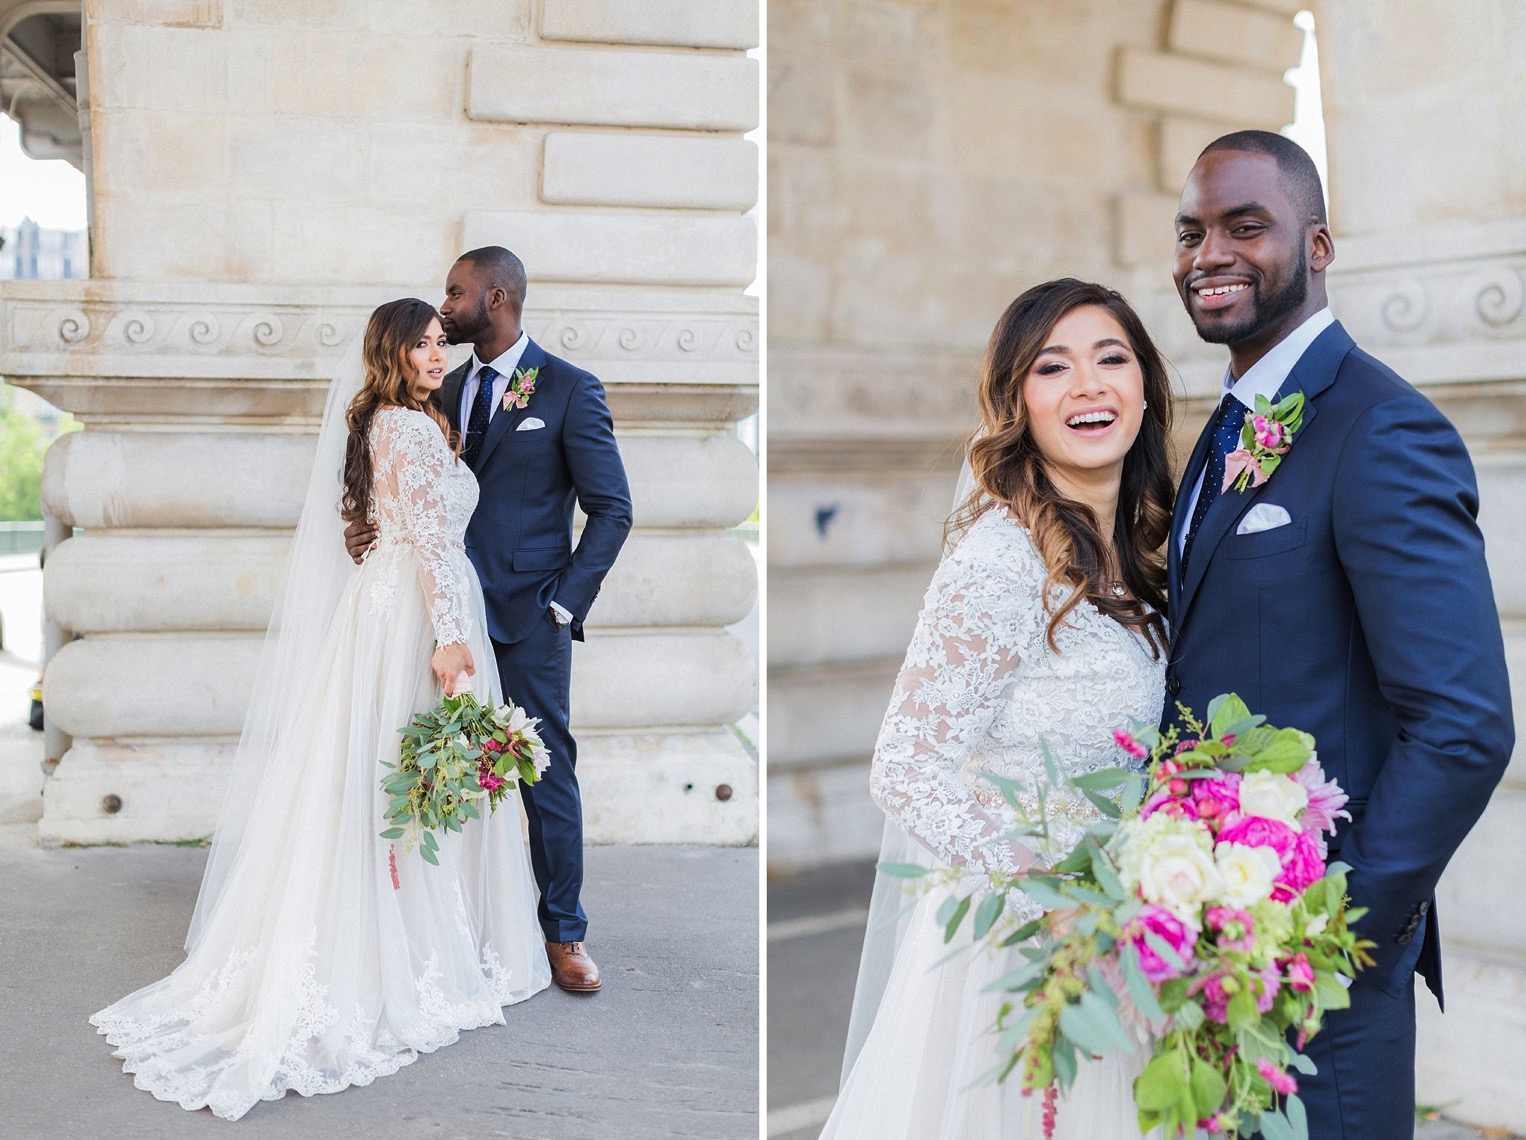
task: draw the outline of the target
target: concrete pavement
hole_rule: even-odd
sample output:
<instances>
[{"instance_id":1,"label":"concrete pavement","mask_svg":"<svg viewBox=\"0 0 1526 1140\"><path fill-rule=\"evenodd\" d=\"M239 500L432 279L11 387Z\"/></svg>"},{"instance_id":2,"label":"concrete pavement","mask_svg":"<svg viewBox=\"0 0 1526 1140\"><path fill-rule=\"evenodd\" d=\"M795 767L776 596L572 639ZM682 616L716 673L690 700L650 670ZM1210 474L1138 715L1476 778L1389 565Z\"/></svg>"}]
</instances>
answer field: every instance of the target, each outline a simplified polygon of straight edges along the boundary
<instances>
[{"instance_id":1,"label":"concrete pavement","mask_svg":"<svg viewBox=\"0 0 1526 1140\"><path fill-rule=\"evenodd\" d=\"M236 1125L160 1102L136 1088L86 1019L93 1012L177 965L207 850L154 844L121 848L39 849L33 824L0 827L0 1121L0 1139L81 1140L224 1136L236 1130L241 1140L387 1140L404 1135L442 1140L505 1136L517 1140L750 1140L758 1135L757 850L695 847L590 847L585 902L593 922L588 943L605 974L603 992L575 997L553 988L507 1011L508 1024L464 1032L460 1040L367 1087L306 1099L295 1095L258 1105Z\"/></svg>"},{"instance_id":2,"label":"concrete pavement","mask_svg":"<svg viewBox=\"0 0 1526 1140\"><path fill-rule=\"evenodd\" d=\"M837 1086L874 871L872 862L829 865L790 877L771 877L768 893L768 1060L767 1135L773 1140L815 1140L828 1114ZM1418 1123L1414 1140L1521 1140L1500 1132L1482 1132L1438 1118Z\"/></svg>"}]
</instances>

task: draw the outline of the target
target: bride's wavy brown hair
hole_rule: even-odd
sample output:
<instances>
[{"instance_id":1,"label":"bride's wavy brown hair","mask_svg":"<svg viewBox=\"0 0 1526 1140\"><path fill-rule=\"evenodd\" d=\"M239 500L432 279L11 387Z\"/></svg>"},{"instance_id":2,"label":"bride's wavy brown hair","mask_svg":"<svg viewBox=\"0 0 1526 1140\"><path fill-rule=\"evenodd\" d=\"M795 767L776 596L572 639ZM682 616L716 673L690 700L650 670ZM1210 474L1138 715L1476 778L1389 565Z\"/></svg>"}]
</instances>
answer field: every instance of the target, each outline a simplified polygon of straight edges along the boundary
<instances>
[{"instance_id":1,"label":"bride's wavy brown hair","mask_svg":"<svg viewBox=\"0 0 1526 1140\"><path fill-rule=\"evenodd\" d=\"M1171 391L1165 363L1136 313L1118 291L1067 277L1033 287L1014 300L997 323L985 351L979 390L982 424L967 445L976 487L945 526L945 542L952 542L988 511L1002 505L1027 529L1048 570L1044 590L1048 645L1057 652L1056 630L1084 599L1119 624L1144 633L1158 659L1165 647L1166 564L1162 549L1169 534L1174 493L1170 470ZM1141 368L1146 406L1139 434L1125 456L1113 535L1104 537L1092 509L1058 492L1030 428L1023 393L1024 381L1055 325L1069 312L1085 305L1105 309L1122 326ZM1107 585L1109 543L1128 597L1119 598ZM1070 591L1057 606L1051 595L1057 585Z\"/></svg>"},{"instance_id":2,"label":"bride's wavy brown hair","mask_svg":"<svg viewBox=\"0 0 1526 1140\"><path fill-rule=\"evenodd\" d=\"M347 523L369 521L373 467L368 431L373 415L381 408L397 406L425 412L439 425L453 451L459 451L460 440L430 392L417 386L417 373L407 357L438 315L432 304L415 298L404 298L383 304L371 314L362 343L364 381L346 412L347 437L341 513Z\"/></svg>"}]
</instances>

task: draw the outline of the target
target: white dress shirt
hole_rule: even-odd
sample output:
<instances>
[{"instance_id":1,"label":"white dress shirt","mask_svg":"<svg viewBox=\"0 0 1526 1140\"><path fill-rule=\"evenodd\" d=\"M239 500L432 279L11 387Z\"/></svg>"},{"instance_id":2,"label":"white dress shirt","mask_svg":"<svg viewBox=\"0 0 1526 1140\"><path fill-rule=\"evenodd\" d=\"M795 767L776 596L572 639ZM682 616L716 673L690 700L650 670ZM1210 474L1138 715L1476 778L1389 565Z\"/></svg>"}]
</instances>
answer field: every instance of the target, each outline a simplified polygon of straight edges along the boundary
<instances>
[{"instance_id":1,"label":"white dress shirt","mask_svg":"<svg viewBox=\"0 0 1526 1140\"><path fill-rule=\"evenodd\" d=\"M1275 345L1237 381L1227 368L1221 391L1232 395L1248 409L1254 410L1257 396L1263 396L1270 400L1284 383L1294 367L1317 337L1335 321L1327 306L1314 314ZM1190 497L1180 517L1187 520L1192 518L1207 469L1206 463L1192 489ZM1177 539L1179 554L1184 552L1188 526L1184 525Z\"/></svg>"},{"instance_id":2,"label":"white dress shirt","mask_svg":"<svg viewBox=\"0 0 1526 1140\"><path fill-rule=\"evenodd\" d=\"M528 344L527 335L522 329L519 338L509 348L489 363L498 374L493 383L493 399L490 405L490 420L501 408L503 397ZM468 374L460 392L459 421L464 430L469 423L470 411L479 389L480 372L484 365L478 358L474 349L469 362Z\"/></svg>"}]
</instances>

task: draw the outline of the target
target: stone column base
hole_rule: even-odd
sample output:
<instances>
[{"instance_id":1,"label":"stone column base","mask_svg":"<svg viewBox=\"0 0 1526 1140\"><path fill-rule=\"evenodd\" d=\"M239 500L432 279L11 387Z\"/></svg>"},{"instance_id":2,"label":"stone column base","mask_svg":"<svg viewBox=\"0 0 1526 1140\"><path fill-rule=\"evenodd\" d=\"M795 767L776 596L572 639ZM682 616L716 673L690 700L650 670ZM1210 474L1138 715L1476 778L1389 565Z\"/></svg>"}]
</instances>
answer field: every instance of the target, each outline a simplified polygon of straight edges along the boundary
<instances>
[{"instance_id":1,"label":"stone column base","mask_svg":"<svg viewBox=\"0 0 1526 1140\"><path fill-rule=\"evenodd\" d=\"M579 773L584 799L585 836L587 843L656 843L746 845L757 841L757 765L740 739L730 729L674 733L630 734L579 733ZM183 739L126 743L77 741L45 784L39 839L46 846L198 841L209 837L214 829L236 741L226 738Z\"/></svg>"}]
</instances>

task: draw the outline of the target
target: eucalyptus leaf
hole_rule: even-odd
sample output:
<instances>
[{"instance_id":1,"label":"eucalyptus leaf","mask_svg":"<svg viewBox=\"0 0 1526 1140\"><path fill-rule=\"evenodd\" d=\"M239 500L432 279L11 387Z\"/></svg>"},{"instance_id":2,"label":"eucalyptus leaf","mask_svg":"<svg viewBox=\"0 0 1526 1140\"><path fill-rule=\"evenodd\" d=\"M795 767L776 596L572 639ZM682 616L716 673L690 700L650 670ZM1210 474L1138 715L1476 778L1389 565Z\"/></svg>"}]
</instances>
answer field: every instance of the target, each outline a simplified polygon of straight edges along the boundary
<instances>
[{"instance_id":1,"label":"eucalyptus leaf","mask_svg":"<svg viewBox=\"0 0 1526 1140\"><path fill-rule=\"evenodd\" d=\"M1056 1039L1052 1053L1053 1070L1062 1090L1070 1087L1074 1082L1077 1071L1077 1061L1074 1046L1062 1036Z\"/></svg>"},{"instance_id":2,"label":"eucalyptus leaf","mask_svg":"<svg viewBox=\"0 0 1526 1140\"><path fill-rule=\"evenodd\" d=\"M1114 800L1106 796L1088 789L1082 788L1082 793L1104 816L1115 819L1121 816L1120 808Z\"/></svg>"},{"instance_id":3,"label":"eucalyptus leaf","mask_svg":"<svg viewBox=\"0 0 1526 1140\"><path fill-rule=\"evenodd\" d=\"M944 938L945 943L951 942L964 918L971 908L971 897L965 897L957 904L953 914L948 920L945 927Z\"/></svg>"},{"instance_id":4,"label":"eucalyptus leaf","mask_svg":"<svg viewBox=\"0 0 1526 1140\"><path fill-rule=\"evenodd\" d=\"M1262 1114L1260 1124L1260 1132L1262 1140L1296 1140L1296 1134L1288 1120L1281 1112L1270 1110Z\"/></svg>"},{"instance_id":5,"label":"eucalyptus leaf","mask_svg":"<svg viewBox=\"0 0 1526 1140\"><path fill-rule=\"evenodd\" d=\"M1071 777L1070 784L1079 789L1089 789L1095 791L1104 791L1121 786L1138 774L1127 768L1109 768Z\"/></svg>"},{"instance_id":6,"label":"eucalyptus leaf","mask_svg":"<svg viewBox=\"0 0 1526 1140\"><path fill-rule=\"evenodd\" d=\"M391 840L402 838L405 833L403 828L399 827L390 828L380 833L380 838Z\"/></svg>"},{"instance_id":7,"label":"eucalyptus leaf","mask_svg":"<svg viewBox=\"0 0 1526 1140\"><path fill-rule=\"evenodd\" d=\"M1030 939L1038 932L1042 924L1039 920L1034 920L1024 924L1003 939L1000 947L1007 948Z\"/></svg>"},{"instance_id":8,"label":"eucalyptus leaf","mask_svg":"<svg viewBox=\"0 0 1526 1140\"><path fill-rule=\"evenodd\" d=\"M1120 957L1125 984L1130 999L1143 1016L1154 1026L1164 1020L1165 1016L1148 981L1144 976L1139 960L1137 949L1132 943L1125 945Z\"/></svg>"},{"instance_id":9,"label":"eucalyptus leaf","mask_svg":"<svg viewBox=\"0 0 1526 1140\"><path fill-rule=\"evenodd\" d=\"M1288 1119L1294 1140L1309 1140L1308 1118L1306 1109L1300 1098L1295 1094L1289 1094L1284 1101L1284 1110Z\"/></svg>"},{"instance_id":10,"label":"eucalyptus leaf","mask_svg":"<svg viewBox=\"0 0 1526 1140\"><path fill-rule=\"evenodd\" d=\"M438 859L434 850L426 846L421 845L419 851L421 858L432 865L438 866Z\"/></svg>"},{"instance_id":11,"label":"eucalyptus leaf","mask_svg":"<svg viewBox=\"0 0 1526 1140\"><path fill-rule=\"evenodd\" d=\"M878 864L879 871L892 877L910 880L920 878L930 873L931 868L912 863L884 862Z\"/></svg>"},{"instance_id":12,"label":"eucalyptus leaf","mask_svg":"<svg viewBox=\"0 0 1526 1140\"><path fill-rule=\"evenodd\" d=\"M976 910L973 927L973 937L978 940L986 936L1003 910L1005 900L1002 894L993 892L987 895Z\"/></svg>"}]
</instances>

